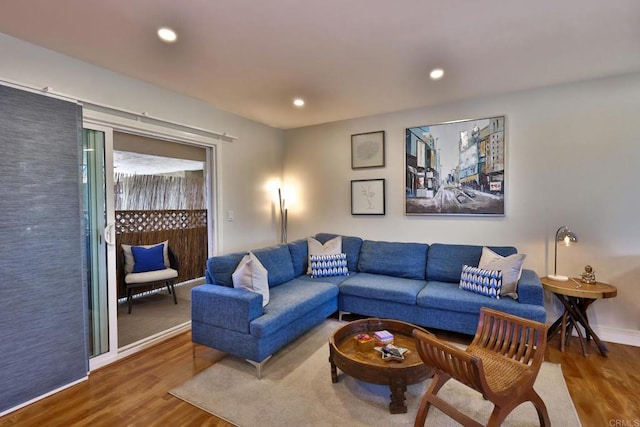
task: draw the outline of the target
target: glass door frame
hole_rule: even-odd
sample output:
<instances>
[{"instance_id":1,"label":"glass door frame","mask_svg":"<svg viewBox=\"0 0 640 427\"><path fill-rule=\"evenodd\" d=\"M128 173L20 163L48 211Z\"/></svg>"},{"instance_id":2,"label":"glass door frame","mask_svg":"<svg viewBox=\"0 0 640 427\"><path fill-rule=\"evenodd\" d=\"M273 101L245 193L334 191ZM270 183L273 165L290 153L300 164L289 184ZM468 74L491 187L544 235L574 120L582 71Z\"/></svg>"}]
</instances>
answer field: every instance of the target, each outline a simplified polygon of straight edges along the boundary
<instances>
[{"instance_id":1,"label":"glass door frame","mask_svg":"<svg viewBox=\"0 0 640 427\"><path fill-rule=\"evenodd\" d=\"M188 127L178 128L163 124L147 122L132 114L111 114L103 108L92 109L90 105L85 105L83 109L83 128L105 131L105 162L107 209L107 232L104 237L114 245L107 245L107 253L111 249L112 254L108 256L109 272L108 276L109 320L109 338L110 344L108 352L90 359L90 371L121 359L144 349L171 335L182 333L184 330L175 330L170 334L147 341L138 346L119 349L118 344L116 264L115 231L115 221L113 171L113 132L115 131L206 148L206 155L205 180L207 188L208 248L208 256L214 255L217 251L222 237L218 226L221 215L220 206L217 202L220 180L218 163L220 160L217 149L222 140L212 137L194 128L192 133ZM190 322L186 327L190 330Z\"/></svg>"},{"instance_id":2,"label":"glass door frame","mask_svg":"<svg viewBox=\"0 0 640 427\"><path fill-rule=\"evenodd\" d=\"M100 283L101 288L106 285L108 325L108 351L89 359L90 372L115 360L118 348L117 323L116 266L115 229L113 166L113 128L83 122L83 129L95 130L104 133L104 160L105 212L105 226L101 233L106 245L106 283Z\"/></svg>"}]
</instances>

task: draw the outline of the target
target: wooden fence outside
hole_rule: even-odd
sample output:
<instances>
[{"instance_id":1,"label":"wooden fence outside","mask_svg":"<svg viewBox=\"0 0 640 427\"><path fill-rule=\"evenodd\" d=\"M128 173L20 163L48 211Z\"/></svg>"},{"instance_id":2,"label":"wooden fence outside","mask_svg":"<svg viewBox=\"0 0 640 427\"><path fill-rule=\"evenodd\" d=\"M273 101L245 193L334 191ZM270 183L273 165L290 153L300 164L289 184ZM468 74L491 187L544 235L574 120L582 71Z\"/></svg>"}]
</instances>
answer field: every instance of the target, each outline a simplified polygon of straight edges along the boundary
<instances>
[{"instance_id":1,"label":"wooden fence outside","mask_svg":"<svg viewBox=\"0 0 640 427\"><path fill-rule=\"evenodd\" d=\"M177 283L203 276L207 257L208 238L207 233L207 211L203 209L197 210L181 210L115 211L117 260L118 299L127 296L124 284L124 257L121 244L136 245L146 245L159 243L168 240L169 245L176 255L179 265Z\"/></svg>"}]
</instances>

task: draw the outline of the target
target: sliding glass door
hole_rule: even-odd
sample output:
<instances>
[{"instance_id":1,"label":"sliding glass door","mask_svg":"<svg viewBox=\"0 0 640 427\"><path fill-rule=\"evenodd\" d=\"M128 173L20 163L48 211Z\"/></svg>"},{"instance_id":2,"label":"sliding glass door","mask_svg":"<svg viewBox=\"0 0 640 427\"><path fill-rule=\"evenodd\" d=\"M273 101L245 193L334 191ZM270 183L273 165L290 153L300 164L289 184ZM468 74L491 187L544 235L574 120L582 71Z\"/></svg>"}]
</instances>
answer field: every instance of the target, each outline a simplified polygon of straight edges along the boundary
<instances>
[{"instance_id":1,"label":"sliding glass door","mask_svg":"<svg viewBox=\"0 0 640 427\"><path fill-rule=\"evenodd\" d=\"M88 307L87 322L89 326L89 367L91 371L131 354L171 334L188 328L190 317L190 286L196 285L201 279L203 265L215 247L215 181L216 145L210 138L176 131L170 128L138 122L134 123L85 108L83 128L83 190ZM144 308L146 294L139 295L140 301L134 301L134 314L119 315L119 305L125 301L119 299L121 260L121 244L148 244L143 241L123 241L128 222L115 215L123 210L171 210L171 218L178 214L197 212L197 220L186 221L191 225L187 231L174 227L168 230L152 229L157 234L167 232L169 236L148 236L152 242L170 240L174 253L180 253L180 286L176 286L177 306L170 298L169 308L187 309L184 319L159 332L154 330L151 336L124 343L119 340L121 332L129 332L135 328L120 323L125 320L137 327ZM146 169L153 169L155 162L148 156L163 157L162 165L167 159L180 164L180 169L171 171L162 169L161 173L172 185L181 180L199 180L200 184L195 192L199 193L200 201L197 206L153 207L121 207L116 211L118 196L125 189L122 185L125 166L140 155L145 156L141 164ZM184 191L170 189L169 193L173 199ZM127 203L140 198L133 193L126 197ZM195 231L199 233L196 239L181 234ZM164 319L168 313L162 310L158 315ZM200 164L194 170L188 169L195 162ZM144 230L137 230L138 234L144 234ZM124 137L128 141L122 147ZM114 182L118 175L118 185Z\"/></svg>"}]
</instances>

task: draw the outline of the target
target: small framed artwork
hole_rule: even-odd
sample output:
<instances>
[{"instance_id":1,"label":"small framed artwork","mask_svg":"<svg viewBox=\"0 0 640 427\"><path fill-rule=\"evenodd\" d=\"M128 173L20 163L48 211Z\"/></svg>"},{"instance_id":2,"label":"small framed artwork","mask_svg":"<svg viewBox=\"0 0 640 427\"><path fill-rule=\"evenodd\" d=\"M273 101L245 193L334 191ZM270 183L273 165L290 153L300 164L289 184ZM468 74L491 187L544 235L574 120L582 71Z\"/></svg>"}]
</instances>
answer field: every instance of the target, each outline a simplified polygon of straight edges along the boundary
<instances>
[{"instance_id":1,"label":"small framed artwork","mask_svg":"<svg viewBox=\"0 0 640 427\"><path fill-rule=\"evenodd\" d=\"M385 215L385 179L370 179L366 180L351 180L351 215Z\"/></svg>"},{"instance_id":2,"label":"small framed artwork","mask_svg":"<svg viewBox=\"0 0 640 427\"><path fill-rule=\"evenodd\" d=\"M385 131L376 131L367 133L355 134L351 135L351 165L352 169L376 168L385 166Z\"/></svg>"}]
</instances>

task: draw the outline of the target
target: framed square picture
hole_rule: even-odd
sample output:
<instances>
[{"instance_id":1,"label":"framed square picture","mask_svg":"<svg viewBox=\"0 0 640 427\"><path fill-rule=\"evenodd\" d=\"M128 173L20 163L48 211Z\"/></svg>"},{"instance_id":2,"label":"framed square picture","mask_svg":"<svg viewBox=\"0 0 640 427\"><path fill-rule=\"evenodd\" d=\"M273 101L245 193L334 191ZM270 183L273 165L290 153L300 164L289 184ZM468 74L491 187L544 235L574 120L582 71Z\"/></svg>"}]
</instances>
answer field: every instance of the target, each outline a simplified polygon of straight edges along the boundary
<instances>
[{"instance_id":1,"label":"framed square picture","mask_svg":"<svg viewBox=\"0 0 640 427\"><path fill-rule=\"evenodd\" d=\"M505 115L478 119L466 120L407 128L405 134L405 213L409 215L456 215L505 216L506 177L505 172L506 161L505 150Z\"/></svg>"},{"instance_id":2,"label":"framed square picture","mask_svg":"<svg viewBox=\"0 0 640 427\"><path fill-rule=\"evenodd\" d=\"M370 179L366 180L351 180L351 215L385 215L385 179Z\"/></svg>"},{"instance_id":3,"label":"framed square picture","mask_svg":"<svg viewBox=\"0 0 640 427\"><path fill-rule=\"evenodd\" d=\"M385 131L376 131L367 133L355 134L351 135L351 165L352 169L359 169L381 167L385 167Z\"/></svg>"}]
</instances>

